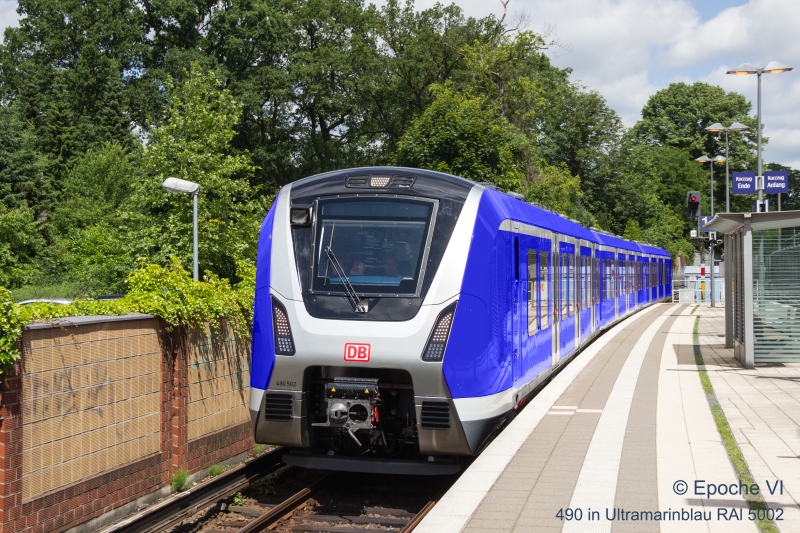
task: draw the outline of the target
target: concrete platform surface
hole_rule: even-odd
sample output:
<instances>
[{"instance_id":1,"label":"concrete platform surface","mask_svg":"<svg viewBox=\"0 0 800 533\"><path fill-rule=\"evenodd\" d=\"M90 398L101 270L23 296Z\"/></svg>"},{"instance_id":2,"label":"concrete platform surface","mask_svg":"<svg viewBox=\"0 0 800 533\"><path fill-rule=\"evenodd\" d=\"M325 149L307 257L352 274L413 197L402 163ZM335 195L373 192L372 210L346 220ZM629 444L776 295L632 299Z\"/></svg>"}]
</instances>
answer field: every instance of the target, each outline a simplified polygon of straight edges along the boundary
<instances>
[{"instance_id":1,"label":"concrete platform surface","mask_svg":"<svg viewBox=\"0 0 800 533\"><path fill-rule=\"evenodd\" d=\"M759 490L776 519L773 525L783 532L800 532L800 425L800 365L777 365L746 371L733 359L732 351L724 349L724 309L660 303L620 322L589 346L544 388L502 433L483 452L414 531L425 533L555 531L580 532L709 531L730 533L759 530L750 516L751 507L741 494L743 488L711 411L718 401ZM704 392L695 355L699 350L717 396ZM696 346L693 332L697 321L699 332Z\"/></svg>"}]
</instances>

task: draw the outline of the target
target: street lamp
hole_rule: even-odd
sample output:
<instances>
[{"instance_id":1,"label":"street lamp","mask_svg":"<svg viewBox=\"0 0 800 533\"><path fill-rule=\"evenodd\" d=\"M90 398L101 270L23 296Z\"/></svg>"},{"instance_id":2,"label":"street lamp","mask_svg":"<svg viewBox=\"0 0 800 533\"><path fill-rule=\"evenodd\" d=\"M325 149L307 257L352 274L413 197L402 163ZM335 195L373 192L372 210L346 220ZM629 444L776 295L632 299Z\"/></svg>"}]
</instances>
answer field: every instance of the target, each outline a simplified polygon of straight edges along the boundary
<instances>
[{"instance_id":1,"label":"street lamp","mask_svg":"<svg viewBox=\"0 0 800 533\"><path fill-rule=\"evenodd\" d=\"M729 158L729 146L728 131L743 131L749 129L749 127L738 122L734 121L730 126L726 127L719 123L712 124L711 126L705 128L706 131L713 132L725 131L726 163L726 213L730 212L730 190L729 167L727 159Z\"/></svg>"},{"instance_id":2,"label":"street lamp","mask_svg":"<svg viewBox=\"0 0 800 533\"><path fill-rule=\"evenodd\" d=\"M761 76L763 73L776 74L790 71L794 68L772 60L763 68L756 67L749 63L744 63L734 69L727 71L727 74L740 75L747 75L756 74L758 79L757 90L757 175L762 176L762 170L761 113ZM763 190L759 188L758 193L759 207L763 200Z\"/></svg>"},{"instance_id":3,"label":"street lamp","mask_svg":"<svg viewBox=\"0 0 800 533\"><path fill-rule=\"evenodd\" d=\"M173 193L188 194L192 194L193 198L193 280L198 281L198 228L197 217L198 195L200 188L199 184L173 177L169 177L163 182L162 187L169 192Z\"/></svg>"},{"instance_id":4,"label":"street lamp","mask_svg":"<svg viewBox=\"0 0 800 533\"><path fill-rule=\"evenodd\" d=\"M720 163L728 161L725 157L717 156L713 159L703 155L694 160L700 163L710 163L711 173L711 185L710 208L710 214L713 218L714 212L714 203L713 166L714 163ZM711 293L710 303L711 307L715 307L715 285L714 262L714 244L709 238L710 275Z\"/></svg>"}]
</instances>

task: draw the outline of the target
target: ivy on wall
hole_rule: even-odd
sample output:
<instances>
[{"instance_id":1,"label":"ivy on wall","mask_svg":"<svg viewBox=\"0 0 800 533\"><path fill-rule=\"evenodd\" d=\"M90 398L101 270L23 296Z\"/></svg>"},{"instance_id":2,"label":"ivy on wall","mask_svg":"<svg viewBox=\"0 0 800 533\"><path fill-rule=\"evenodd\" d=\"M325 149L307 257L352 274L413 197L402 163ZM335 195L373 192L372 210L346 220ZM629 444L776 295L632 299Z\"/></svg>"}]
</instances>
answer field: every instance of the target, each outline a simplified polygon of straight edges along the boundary
<instances>
[{"instance_id":1,"label":"ivy on wall","mask_svg":"<svg viewBox=\"0 0 800 533\"><path fill-rule=\"evenodd\" d=\"M98 315L122 315L134 313L150 314L162 318L170 328L177 326L199 327L207 324L216 328L223 319L230 324L239 339L250 339L255 280L255 266L244 261L237 263L237 273L241 281L233 286L225 279L212 274L207 275L203 281L195 281L174 257L166 266L143 264L126 278L129 290L123 298L112 300L77 300L69 304L34 303L21 306L12 302L10 291L0 285L0 374L20 357L18 342L22 334L22 325L37 322L47 322L67 317Z\"/></svg>"}]
</instances>

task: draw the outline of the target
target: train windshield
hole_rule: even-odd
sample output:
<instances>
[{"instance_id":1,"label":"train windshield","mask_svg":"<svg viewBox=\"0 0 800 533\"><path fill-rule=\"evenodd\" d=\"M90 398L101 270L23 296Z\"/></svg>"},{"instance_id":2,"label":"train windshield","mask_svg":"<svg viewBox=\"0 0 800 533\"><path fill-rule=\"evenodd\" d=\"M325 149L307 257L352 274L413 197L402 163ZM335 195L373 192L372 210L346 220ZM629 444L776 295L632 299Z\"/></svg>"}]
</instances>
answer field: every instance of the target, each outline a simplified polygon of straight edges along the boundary
<instances>
[{"instance_id":1,"label":"train windshield","mask_svg":"<svg viewBox=\"0 0 800 533\"><path fill-rule=\"evenodd\" d=\"M358 294L403 295L417 294L421 277L424 273L424 260L426 255L431 223L436 206L434 201L372 197L319 200L317 211L315 261L313 292L334 293L344 292L344 284L337 271L343 272ZM332 251L341 268L334 268L330 263L328 248Z\"/></svg>"}]
</instances>

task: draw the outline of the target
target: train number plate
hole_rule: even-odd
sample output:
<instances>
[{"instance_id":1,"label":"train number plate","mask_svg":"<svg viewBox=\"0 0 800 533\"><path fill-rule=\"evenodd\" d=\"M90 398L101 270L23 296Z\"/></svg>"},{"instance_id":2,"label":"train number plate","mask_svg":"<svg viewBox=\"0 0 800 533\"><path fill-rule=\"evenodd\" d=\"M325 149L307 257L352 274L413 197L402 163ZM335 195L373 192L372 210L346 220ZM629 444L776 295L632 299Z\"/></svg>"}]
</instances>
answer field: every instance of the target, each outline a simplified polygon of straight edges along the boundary
<instances>
[{"instance_id":1,"label":"train number plate","mask_svg":"<svg viewBox=\"0 0 800 533\"><path fill-rule=\"evenodd\" d=\"M347 362L370 362L370 344L346 343L344 349L344 360Z\"/></svg>"}]
</instances>

